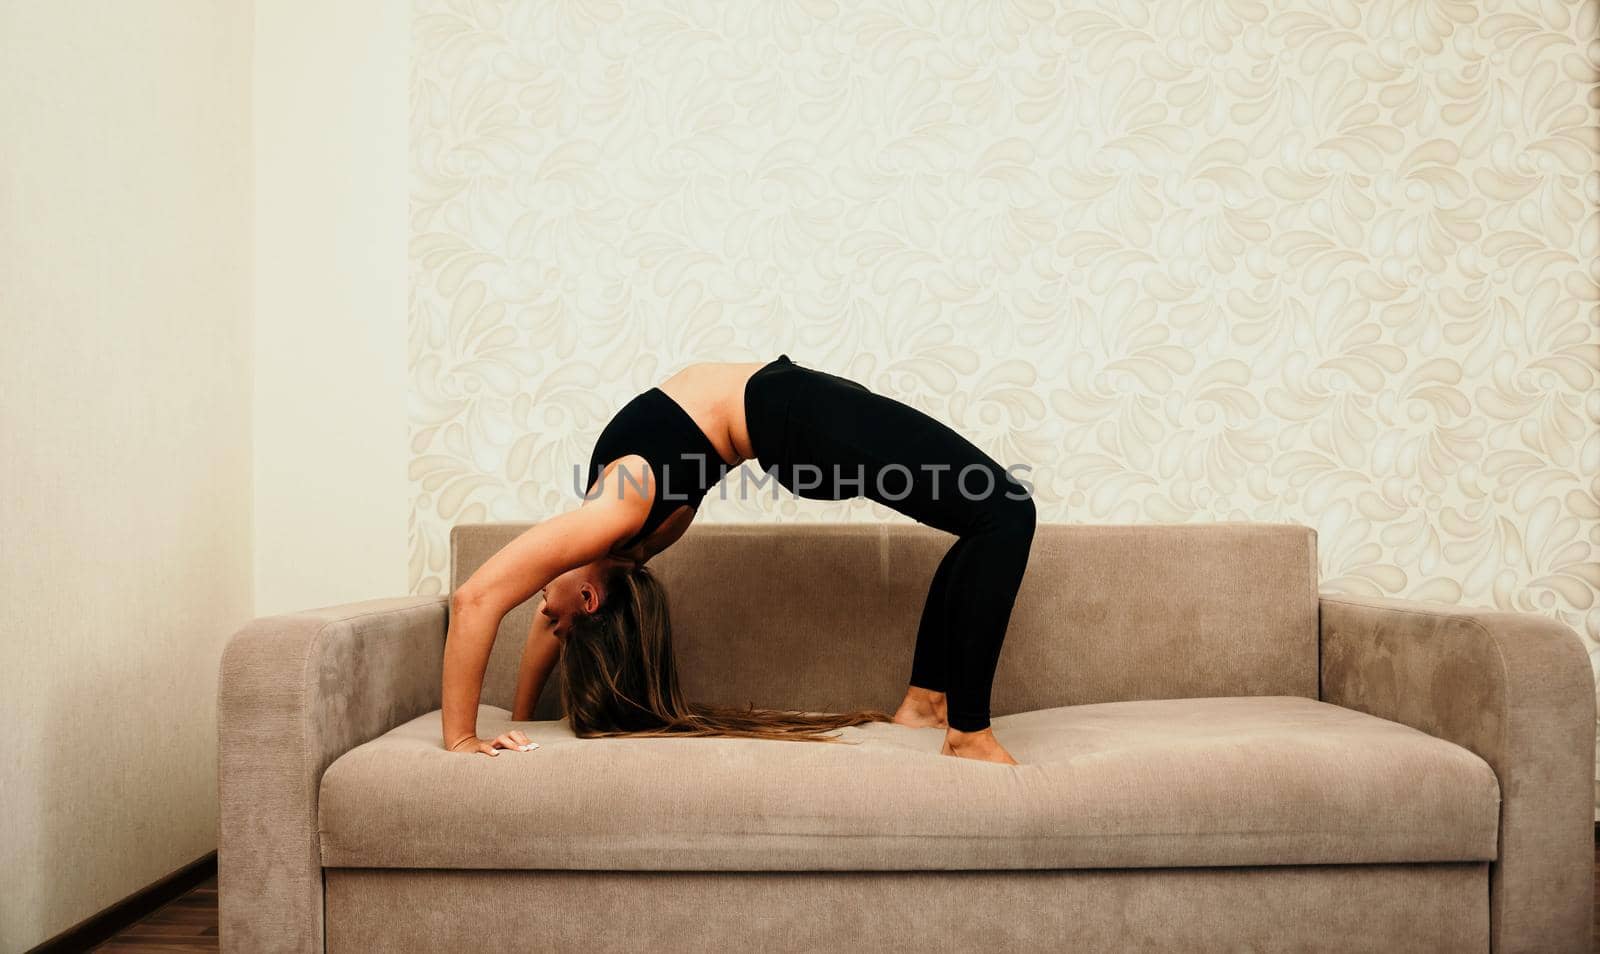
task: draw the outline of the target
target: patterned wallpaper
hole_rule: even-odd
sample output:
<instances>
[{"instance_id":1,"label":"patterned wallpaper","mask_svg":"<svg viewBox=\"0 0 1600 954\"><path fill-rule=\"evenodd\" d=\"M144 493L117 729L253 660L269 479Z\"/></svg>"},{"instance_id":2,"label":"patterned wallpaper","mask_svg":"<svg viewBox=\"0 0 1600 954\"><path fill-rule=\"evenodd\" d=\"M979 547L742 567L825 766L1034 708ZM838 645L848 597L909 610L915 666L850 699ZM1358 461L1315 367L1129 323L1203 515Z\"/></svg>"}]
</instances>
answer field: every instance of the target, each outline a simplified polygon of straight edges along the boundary
<instances>
[{"instance_id":1,"label":"patterned wallpaper","mask_svg":"<svg viewBox=\"0 0 1600 954\"><path fill-rule=\"evenodd\" d=\"M682 365L697 360L767 360L779 353L854 378L944 419L1005 464L1028 464L1042 520L1079 522L1300 521L1318 529L1323 590L1433 599L1551 615L1600 645L1600 347L1597 8L1595 0L1437 2L929 3L920 0L570 3L415 0L412 92L410 391L412 592L433 595L447 588L448 528L466 520L534 520L577 505L572 476L613 409ZM699 519L905 519L871 502L804 502L709 499Z\"/></svg>"}]
</instances>

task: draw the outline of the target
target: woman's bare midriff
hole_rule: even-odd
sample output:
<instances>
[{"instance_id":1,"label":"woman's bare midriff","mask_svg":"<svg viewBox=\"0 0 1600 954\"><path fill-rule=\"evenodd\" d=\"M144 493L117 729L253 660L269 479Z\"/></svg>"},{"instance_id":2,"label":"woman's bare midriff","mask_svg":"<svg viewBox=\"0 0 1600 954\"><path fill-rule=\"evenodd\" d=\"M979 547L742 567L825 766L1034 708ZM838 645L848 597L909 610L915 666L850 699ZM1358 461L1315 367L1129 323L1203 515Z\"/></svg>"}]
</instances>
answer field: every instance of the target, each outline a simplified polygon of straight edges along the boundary
<instances>
[{"instance_id":1,"label":"woman's bare midriff","mask_svg":"<svg viewBox=\"0 0 1600 954\"><path fill-rule=\"evenodd\" d=\"M702 362L686 366L666 379L657 387L683 408L701 429L731 470L755 456L749 437L744 410L745 383L765 362L735 363ZM611 556L642 562L676 541L687 530L695 515L695 509L685 505L676 509L650 536L626 549L613 548Z\"/></svg>"},{"instance_id":2,"label":"woman's bare midriff","mask_svg":"<svg viewBox=\"0 0 1600 954\"><path fill-rule=\"evenodd\" d=\"M689 365L670 376L659 385L660 389L686 410L710 440L731 468L755 456L750 444L744 410L744 390L746 382L764 363L699 363Z\"/></svg>"}]
</instances>

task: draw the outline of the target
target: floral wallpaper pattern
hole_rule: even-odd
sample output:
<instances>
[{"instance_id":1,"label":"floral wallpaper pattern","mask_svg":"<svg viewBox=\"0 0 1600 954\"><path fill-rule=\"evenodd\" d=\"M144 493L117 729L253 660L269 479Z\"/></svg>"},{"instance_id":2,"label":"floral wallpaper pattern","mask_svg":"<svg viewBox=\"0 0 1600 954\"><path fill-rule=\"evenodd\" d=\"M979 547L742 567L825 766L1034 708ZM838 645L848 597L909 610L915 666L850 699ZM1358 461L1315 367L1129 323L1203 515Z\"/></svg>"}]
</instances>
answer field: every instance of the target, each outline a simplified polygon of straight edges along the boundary
<instances>
[{"instance_id":1,"label":"floral wallpaper pattern","mask_svg":"<svg viewBox=\"0 0 1600 954\"><path fill-rule=\"evenodd\" d=\"M1600 308L1596 0L1221 2L814 0L763 3L415 1L413 10L410 382L411 590L434 595L447 588L449 527L461 521L536 519L577 505L574 475L608 416L627 399L692 360L765 361L778 354L857 379L949 422L1005 464L1027 464L1042 520L1071 522L1300 521L1318 529L1323 590L1431 599L1551 615L1600 648ZM872 503L718 499L715 490L698 519L905 519Z\"/></svg>"}]
</instances>

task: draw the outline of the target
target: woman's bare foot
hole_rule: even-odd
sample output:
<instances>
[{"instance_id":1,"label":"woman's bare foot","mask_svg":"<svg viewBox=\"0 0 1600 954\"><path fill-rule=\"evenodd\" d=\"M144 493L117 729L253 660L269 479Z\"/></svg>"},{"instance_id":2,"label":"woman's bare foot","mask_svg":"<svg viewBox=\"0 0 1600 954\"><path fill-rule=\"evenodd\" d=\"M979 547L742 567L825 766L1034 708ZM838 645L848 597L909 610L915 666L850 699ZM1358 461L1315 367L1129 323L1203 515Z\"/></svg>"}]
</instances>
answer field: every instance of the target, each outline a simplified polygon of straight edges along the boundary
<instances>
[{"instance_id":1,"label":"woman's bare foot","mask_svg":"<svg viewBox=\"0 0 1600 954\"><path fill-rule=\"evenodd\" d=\"M911 686L892 719L894 723L914 727L930 727L947 728L945 694L917 687Z\"/></svg>"},{"instance_id":2,"label":"woman's bare foot","mask_svg":"<svg viewBox=\"0 0 1600 954\"><path fill-rule=\"evenodd\" d=\"M940 754L1013 765L1019 764L1004 748L995 737L991 727L975 732L970 733L949 729Z\"/></svg>"}]
</instances>

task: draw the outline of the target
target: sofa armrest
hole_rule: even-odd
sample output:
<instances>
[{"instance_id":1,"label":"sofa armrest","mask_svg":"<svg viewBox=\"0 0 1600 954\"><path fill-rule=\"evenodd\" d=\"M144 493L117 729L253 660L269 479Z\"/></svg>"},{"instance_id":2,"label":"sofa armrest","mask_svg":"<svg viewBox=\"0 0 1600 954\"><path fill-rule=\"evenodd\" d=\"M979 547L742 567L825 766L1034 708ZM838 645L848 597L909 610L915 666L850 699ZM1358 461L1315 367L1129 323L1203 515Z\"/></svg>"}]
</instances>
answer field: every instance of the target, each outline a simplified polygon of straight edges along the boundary
<instances>
[{"instance_id":1,"label":"sofa armrest","mask_svg":"<svg viewBox=\"0 0 1600 954\"><path fill-rule=\"evenodd\" d=\"M441 596L377 599L252 620L230 637L221 659L218 690L219 912L221 945L226 951L323 951L323 886L317 821L319 784L324 771L335 758L397 725L439 707L449 599Z\"/></svg>"},{"instance_id":2,"label":"sofa armrest","mask_svg":"<svg viewBox=\"0 0 1600 954\"><path fill-rule=\"evenodd\" d=\"M1462 746L1482 757L1496 773L1501 793L1498 854L1490 873L1490 931L1494 952L1589 952L1592 932L1595 685L1584 644L1572 628L1540 614L1488 610L1393 598L1322 595L1320 601L1321 697L1324 701L1399 722Z\"/></svg>"}]
</instances>

